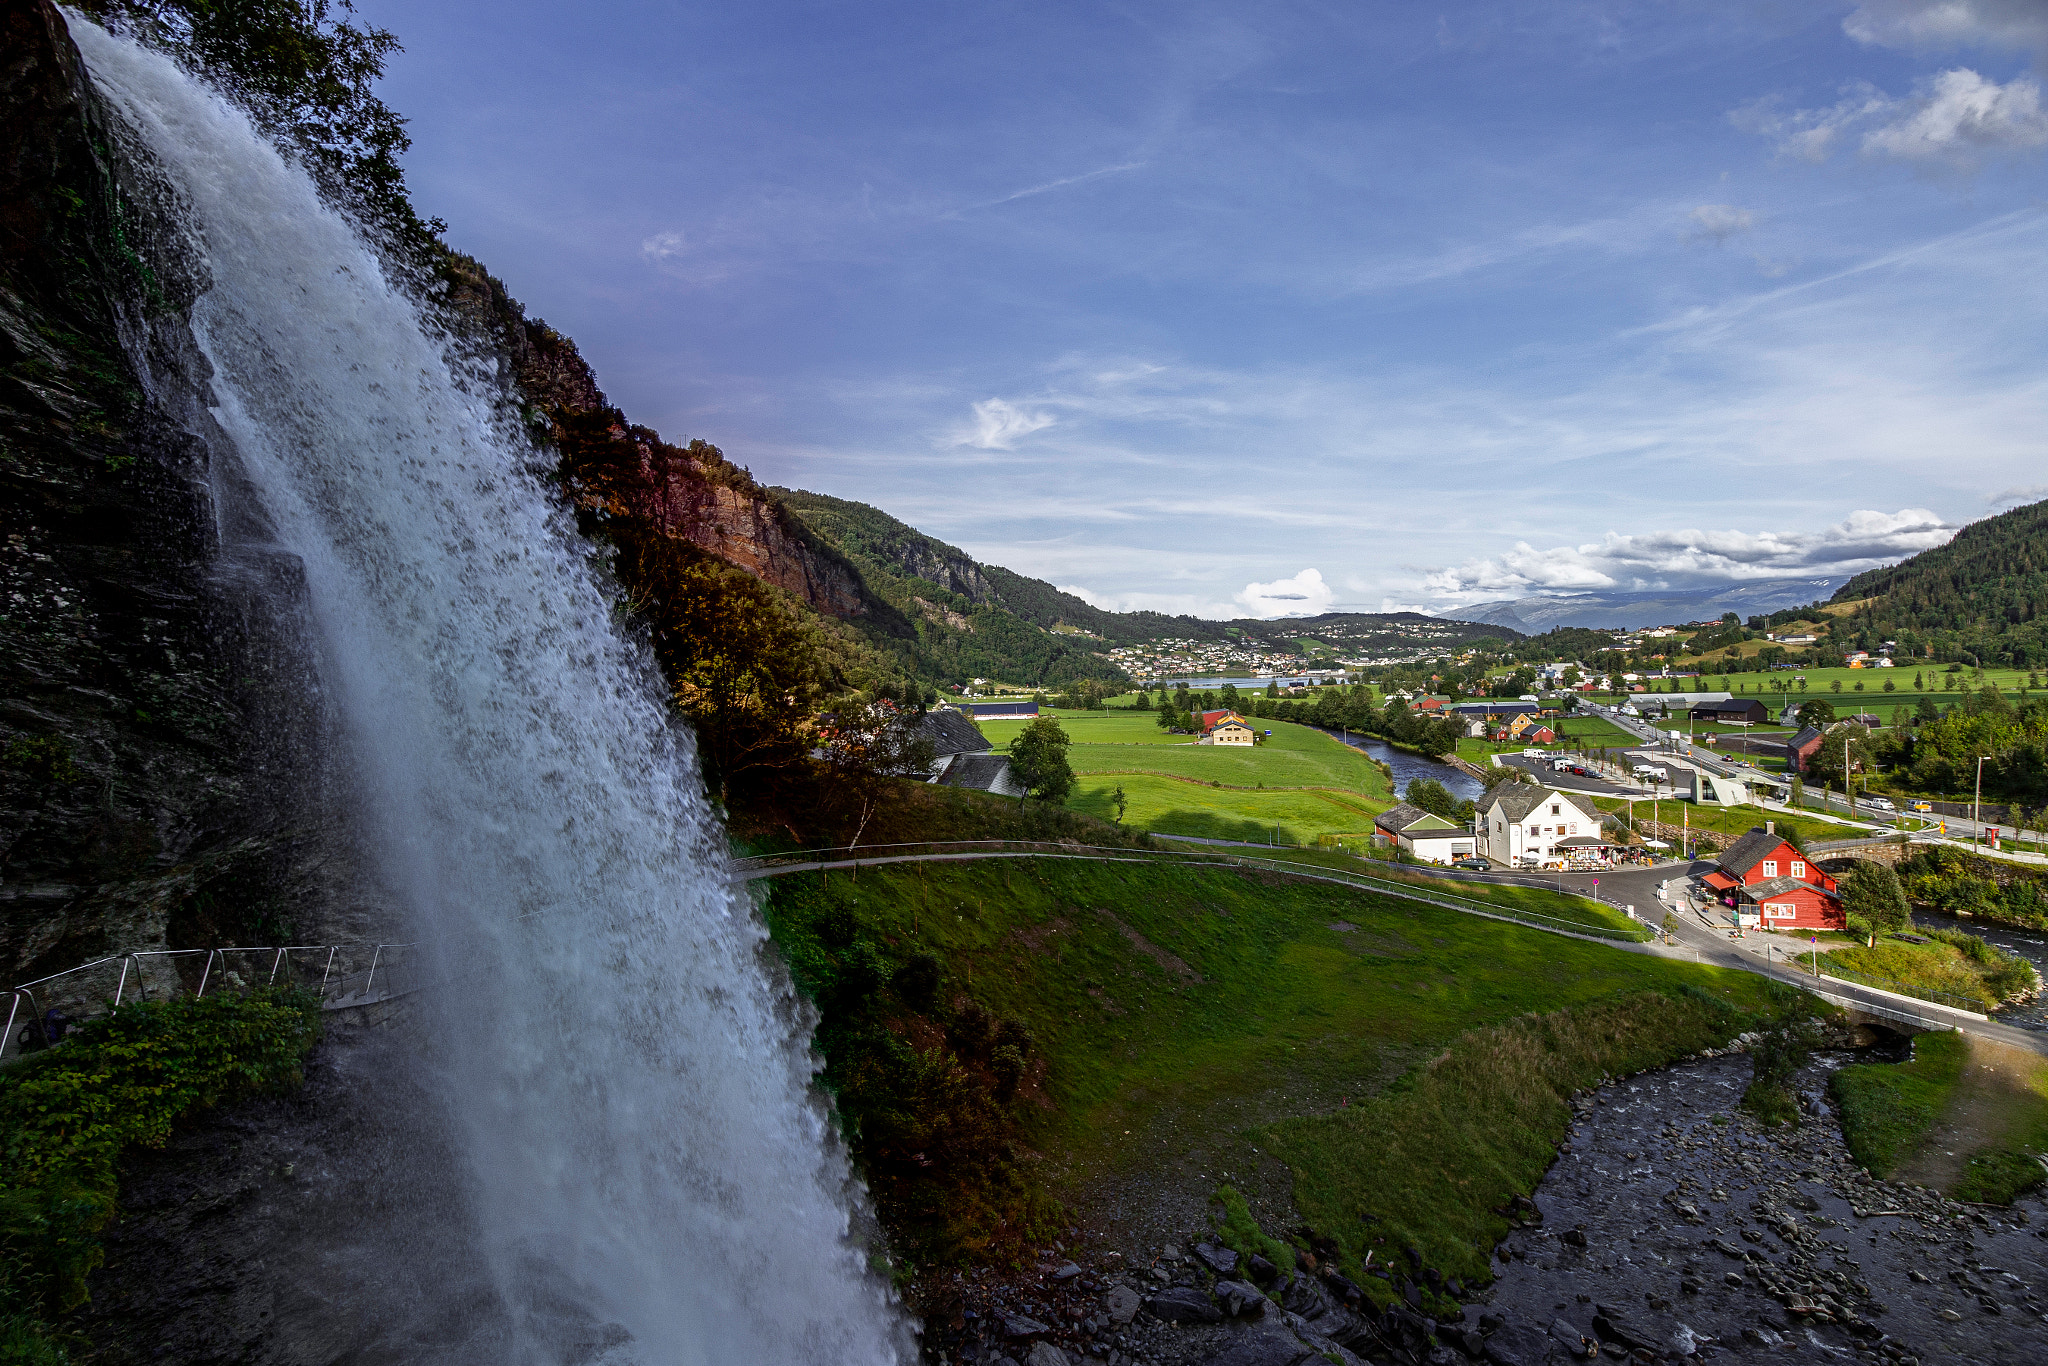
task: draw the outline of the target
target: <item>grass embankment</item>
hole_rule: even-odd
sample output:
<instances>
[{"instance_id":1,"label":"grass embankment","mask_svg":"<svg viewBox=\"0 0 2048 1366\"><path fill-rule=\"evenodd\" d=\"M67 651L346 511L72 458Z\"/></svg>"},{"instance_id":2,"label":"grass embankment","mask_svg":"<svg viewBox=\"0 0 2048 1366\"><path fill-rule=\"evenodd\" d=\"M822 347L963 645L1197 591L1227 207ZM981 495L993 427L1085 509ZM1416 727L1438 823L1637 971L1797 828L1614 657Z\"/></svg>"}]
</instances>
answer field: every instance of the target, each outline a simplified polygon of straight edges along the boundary
<instances>
[{"instance_id":1,"label":"grass embankment","mask_svg":"<svg viewBox=\"0 0 2048 1366\"><path fill-rule=\"evenodd\" d=\"M55 1364L68 1358L50 1323L87 1299L86 1277L103 1259L97 1235L116 1214L120 1157L131 1146L160 1147L188 1113L245 1096L295 1087L320 1027L317 999L299 991L263 991L240 997L229 995L129 1005L75 1028L61 1044L0 1071L0 1360Z\"/></svg>"},{"instance_id":2,"label":"grass embankment","mask_svg":"<svg viewBox=\"0 0 2048 1366\"><path fill-rule=\"evenodd\" d=\"M1841 1068L1830 1078L1830 1089L1841 1111L1844 1137L1853 1159L1876 1176L1887 1177L1916 1149L1943 1114L1962 1074L1969 1045L1961 1033L1922 1034L1915 1038L1913 1059L1901 1064L1859 1064Z\"/></svg>"},{"instance_id":3,"label":"grass embankment","mask_svg":"<svg viewBox=\"0 0 2048 1366\"><path fill-rule=\"evenodd\" d=\"M1824 963L1853 979L1861 978L1903 993L1986 1011L1994 1010L2008 998L2035 985L2034 974L2026 960L1965 932L1934 931L1929 943L1919 944L1884 938L1872 946L1852 942L1824 954Z\"/></svg>"},{"instance_id":4,"label":"grass embankment","mask_svg":"<svg viewBox=\"0 0 2048 1366\"><path fill-rule=\"evenodd\" d=\"M2048 1177L2039 1160L2048 1153L2048 1058L1956 1032L1920 1035L1914 1040L1914 1057L1906 1063L1849 1066L1836 1073L1830 1085L1841 1111L1845 1137L1855 1159L1876 1175L1932 1184L1958 1199L2005 1205Z\"/></svg>"},{"instance_id":5,"label":"grass embankment","mask_svg":"<svg viewBox=\"0 0 2048 1366\"><path fill-rule=\"evenodd\" d=\"M1255 724L1273 735L1253 747L1198 745L1190 735L1170 735L1158 728L1152 712L1106 711L1054 713L1072 741L1067 758L1079 780L1067 804L1070 809L1113 821L1113 792L1122 786L1128 802L1124 823L1134 828L1199 837L1309 845L1322 835L1369 837L1374 816L1396 800L1389 777L1366 754L1310 727L1268 719ZM983 721L980 729L998 750L1005 748L1025 723L1013 721Z\"/></svg>"},{"instance_id":6,"label":"grass embankment","mask_svg":"<svg viewBox=\"0 0 2048 1366\"><path fill-rule=\"evenodd\" d=\"M1777 1019L1807 1009L1795 992L1754 979L1742 982L1706 980L1707 988L1685 981L1465 1032L1426 1065L1408 1074L1383 1094L1337 1112L1270 1125L1264 1139L1293 1170L1295 1204L1356 1277L1368 1252L1384 1263L1413 1245L1428 1266L1476 1284L1491 1279L1489 1252L1512 1223L1499 1211L1516 1195L1530 1192L1549 1166L1571 1119L1569 1095L1610 1075L1628 1075L1725 1042L1764 1015Z\"/></svg>"},{"instance_id":7,"label":"grass embankment","mask_svg":"<svg viewBox=\"0 0 2048 1366\"><path fill-rule=\"evenodd\" d=\"M1476 1274L1485 1265L1476 1230L1507 1227L1487 1210L1505 1198L1500 1180L1530 1189L1561 1087L1666 1059L1738 1030L1738 1015L1695 991L1749 1009L1769 1004L1770 985L1759 977L1646 957L1367 892L1246 871L1033 859L865 868L858 877L802 874L771 884L767 913L777 941L826 1014L819 1036L855 1151L899 1247L926 1261L1001 1254L1044 1216L1034 1173L1050 1173L1052 1194L1073 1200L1105 1172L1168 1172L1191 1151L1235 1142L1248 1120L1327 1110L1446 1045L1478 1070L1437 1065L1410 1087L1427 1106L1384 1113L1413 1136L1402 1151L1448 1151L1452 1138L1429 1128L1453 1112L1469 1144L1506 1143L1519 1155L1479 1183L1436 1161L1400 1181L1341 1185L1448 1271ZM1301 1130L1288 1139L1298 1177L1343 1166L1329 1151L1369 1139ZM1357 1253L1358 1211L1340 1211L1335 1190L1303 1207ZM1010 1039L1014 1097L1005 1102L994 1040ZM1474 1025L1501 1028L1524 1041L1510 1046L1484 1033L1459 1041ZM940 980L924 986L912 966L923 954ZM1482 1117L1509 1092L1519 1098L1494 1122ZM1027 1143L1048 1160L1025 1165L1014 1144ZM977 1095L995 1099L1000 1126Z\"/></svg>"}]
</instances>

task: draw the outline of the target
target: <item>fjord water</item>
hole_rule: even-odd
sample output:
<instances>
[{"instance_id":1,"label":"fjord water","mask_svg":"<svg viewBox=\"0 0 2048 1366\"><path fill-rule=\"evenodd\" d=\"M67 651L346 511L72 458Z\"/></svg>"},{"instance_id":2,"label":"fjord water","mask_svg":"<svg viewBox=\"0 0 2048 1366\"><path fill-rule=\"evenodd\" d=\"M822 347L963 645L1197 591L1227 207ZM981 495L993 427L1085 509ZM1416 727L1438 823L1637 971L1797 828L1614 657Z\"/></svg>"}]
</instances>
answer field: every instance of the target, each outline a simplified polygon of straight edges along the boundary
<instances>
[{"instance_id":1,"label":"fjord water","mask_svg":"<svg viewBox=\"0 0 2048 1366\"><path fill-rule=\"evenodd\" d=\"M689 737L670 726L650 661L619 634L583 545L543 487L491 360L465 361L350 226L235 106L164 57L71 17L96 86L172 190L177 228L204 284L192 328L212 368L212 408L278 548L301 560L322 663L317 686L338 719L377 882L443 969L444 985L422 995L429 1072L441 1095L494 1307L489 1346L444 1341L415 1359L557 1361L569 1353L539 1325L560 1320L562 1299L603 1331L576 1359L644 1363L883 1363L904 1357L903 1321L849 1236L848 1171L810 1090L809 1042L753 919L723 883L721 831L703 796Z\"/></svg>"}]
</instances>

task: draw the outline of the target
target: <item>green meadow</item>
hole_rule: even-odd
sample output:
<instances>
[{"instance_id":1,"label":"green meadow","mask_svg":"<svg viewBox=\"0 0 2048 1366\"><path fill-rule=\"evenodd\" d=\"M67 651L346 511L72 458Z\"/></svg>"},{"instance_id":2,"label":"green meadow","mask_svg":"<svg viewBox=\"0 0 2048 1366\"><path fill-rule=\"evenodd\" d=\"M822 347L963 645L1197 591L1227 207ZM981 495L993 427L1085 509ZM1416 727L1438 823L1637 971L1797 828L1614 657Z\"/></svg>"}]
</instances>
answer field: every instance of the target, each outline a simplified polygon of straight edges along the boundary
<instances>
[{"instance_id":1,"label":"green meadow","mask_svg":"<svg viewBox=\"0 0 2048 1366\"><path fill-rule=\"evenodd\" d=\"M1190 735L1170 735L1158 727L1151 712L1109 711L1051 711L1073 742L1067 756L1079 780L1067 806L1106 819L1115 819L1113 792L1121 786L1127 799L1124 825L1164 833L1261 842L1312 844L1321 836L1369 836L1373 815L1395 802L1392 784L1384 771L1364 753L1309 727L1272 720L1256 721L1257 728L1273 734L1254 747L1198 745ZM983 733L999 751L1024 728L1022 721L982 721Z\"/></svg>"}]
</instances>

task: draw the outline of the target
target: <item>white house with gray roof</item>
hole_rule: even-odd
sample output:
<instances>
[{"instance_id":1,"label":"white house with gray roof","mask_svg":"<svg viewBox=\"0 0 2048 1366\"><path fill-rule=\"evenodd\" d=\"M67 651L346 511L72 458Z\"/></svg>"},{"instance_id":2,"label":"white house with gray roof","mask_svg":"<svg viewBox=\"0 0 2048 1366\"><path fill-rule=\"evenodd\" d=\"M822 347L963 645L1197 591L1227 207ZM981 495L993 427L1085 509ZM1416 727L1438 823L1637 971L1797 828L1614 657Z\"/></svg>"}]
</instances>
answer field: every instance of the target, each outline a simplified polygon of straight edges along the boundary
<instances>
[{"instance_id":1,"label":"white house with gray roof","mask_svg":"<svg viewBox=\"0 0 2048 1366\"><path fill-rule=\"evenodd\" d=\"M1601 834L1601 814L1590 796L1526 783L1510 781L1501 783L1481 798L1473 819L1476 853L1500 865L1539 864L1581 856L1608 844Z\"/></svg>"}]
</instances>

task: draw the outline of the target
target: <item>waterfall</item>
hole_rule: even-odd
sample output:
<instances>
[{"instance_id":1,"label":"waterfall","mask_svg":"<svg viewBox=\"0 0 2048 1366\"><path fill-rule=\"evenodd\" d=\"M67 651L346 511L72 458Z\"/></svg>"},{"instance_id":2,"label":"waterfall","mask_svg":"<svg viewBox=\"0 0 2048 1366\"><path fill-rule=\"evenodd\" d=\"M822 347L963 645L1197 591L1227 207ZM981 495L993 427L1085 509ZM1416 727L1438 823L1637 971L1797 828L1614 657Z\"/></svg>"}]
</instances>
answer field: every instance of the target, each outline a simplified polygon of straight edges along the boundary
<instances>
[{"instance_id":1,"label":"waterfall","mask_svg":"<svg viewBox=\"0 0 2048 1366\"><path fill-rule=\"evenodd\" d=\"M848 1169L810 1088L812 1061L796 1004L766 962L763 930L723 882L722 832L702 793L691 738L669 719L652 661L615 629L612 603L564 513L544 487L492 360L472 361L386 273L356 230L234 104L167 58L70 15L95 85L169 189L178 231L204 283L191 326L212 374L212 408L280 549L301 560L322 667L318 685L339 717L372 865L404 924L437 949L447 983L423 995L426 1048L502 1325L489 1360L678 1363L886 1363L908 1356L906 1323L849 1233ZM550 1342L542 1326L566 1296L610 1334L598 1357ZM432 1360L479 1359L479 1349L441 1343Z\"/></svg>"}]
</instances>

